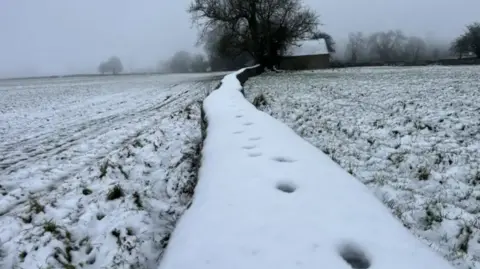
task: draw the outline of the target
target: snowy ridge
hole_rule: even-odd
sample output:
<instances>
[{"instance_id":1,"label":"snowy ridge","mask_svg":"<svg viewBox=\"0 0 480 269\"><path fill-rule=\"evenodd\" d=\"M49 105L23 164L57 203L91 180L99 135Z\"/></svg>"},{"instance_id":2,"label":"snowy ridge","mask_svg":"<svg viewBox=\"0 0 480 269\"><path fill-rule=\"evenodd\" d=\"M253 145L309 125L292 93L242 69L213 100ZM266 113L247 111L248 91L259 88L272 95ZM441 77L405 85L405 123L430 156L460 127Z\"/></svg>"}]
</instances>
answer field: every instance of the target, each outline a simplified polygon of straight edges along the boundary
<instances>
[{"instance_id":1,"label":"snowy ridge","mask_svg":"<svg viewBox=\"0 0 480 269\"><path fill-rule=\"evenodd\" d=\"M204 106L208 127L203 150L203 160L192 205L180 219L172 236L160 267L162 269L219 268L335 268L340 269L361 268L420 269L433 268L437 269L452 268L447 262L418 240L380 203L368 189L319 150L298 136L284 124L259 111L243 97L241 84L236 78L242 71L225 76L220 87L205 99Z\"/></svg>"}]
</instances>

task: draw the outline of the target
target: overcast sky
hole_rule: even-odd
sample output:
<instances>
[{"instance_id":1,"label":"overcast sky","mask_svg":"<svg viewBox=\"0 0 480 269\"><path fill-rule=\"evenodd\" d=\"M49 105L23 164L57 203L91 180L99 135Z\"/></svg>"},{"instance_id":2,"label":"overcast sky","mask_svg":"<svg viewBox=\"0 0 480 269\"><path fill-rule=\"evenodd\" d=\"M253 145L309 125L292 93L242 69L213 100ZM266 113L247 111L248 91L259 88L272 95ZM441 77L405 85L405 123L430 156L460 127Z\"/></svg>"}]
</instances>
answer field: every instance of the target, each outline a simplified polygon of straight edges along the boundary
<instances>
[{"instance_id":1,"label":"overcast sky","mask_svg":"<svg viewBox=\"0 0 480 269\"><path fill-rule=\"evenodd\" d=\"M127 69L154 66L157 61L166 58L178 49L193 50L196 39L196 29L191 27L189 16L185 11L190 0L0 0L0 77L11 76L95 72L98 63L112 55L119 55ZM448 40L462 32L466 24L480 19L480 0L304 0L313 8L318 11L324 24L323 29L338 40L345 39L349 32L356 31L368 32L392 29L402 29L408 34Z\"/></svg>"}]
</instances>

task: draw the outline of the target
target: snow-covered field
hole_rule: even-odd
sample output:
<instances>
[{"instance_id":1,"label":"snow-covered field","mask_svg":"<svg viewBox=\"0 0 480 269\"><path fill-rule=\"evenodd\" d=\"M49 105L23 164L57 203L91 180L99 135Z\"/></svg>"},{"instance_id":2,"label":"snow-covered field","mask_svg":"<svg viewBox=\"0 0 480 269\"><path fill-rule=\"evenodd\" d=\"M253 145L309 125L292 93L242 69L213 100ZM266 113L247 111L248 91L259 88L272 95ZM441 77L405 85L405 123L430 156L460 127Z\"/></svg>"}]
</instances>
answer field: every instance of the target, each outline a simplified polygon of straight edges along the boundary
<instances>
[{"instance_id":1,"label":"snow-covered field","mask_svg":"<svg viewBox=\"0 0 480 269\"><path fill-rule=\"evenodd\" d=\"M176 219L188 203L193 192L191 184L198 167L198 143L200 139L199 114L199 100L219 82L218 74L197 75L145 76L39 79L0 81L0 268L156 268Z\"/></svg>"},{"instance_id":2,"label":"snow-covered field","mask_svg":"<svg viewBox=\"0 0 480 269\"><path fill-rule=\"evenodd\" d=\"M267 74L251 79L247 84L246 93L251 102L263 93L266 103L259 98L255 102L260 108L286 124L312 144L319 148L371 189L375 194L410 231L460 269L480 268L480 92L479 67L422 67L418 68L370 68Z\"/></svg>"}]
</instances>

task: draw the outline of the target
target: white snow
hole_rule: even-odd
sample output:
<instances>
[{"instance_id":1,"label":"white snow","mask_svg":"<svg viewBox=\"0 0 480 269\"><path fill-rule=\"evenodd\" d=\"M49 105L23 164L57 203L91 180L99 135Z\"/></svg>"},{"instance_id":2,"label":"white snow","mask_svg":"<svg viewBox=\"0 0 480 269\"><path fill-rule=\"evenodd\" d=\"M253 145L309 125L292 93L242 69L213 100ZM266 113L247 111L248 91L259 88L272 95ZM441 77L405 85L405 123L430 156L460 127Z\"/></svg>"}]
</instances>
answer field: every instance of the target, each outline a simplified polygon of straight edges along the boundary
<instances>
[{"instance_id":1,"label":"white snow","mask_svg":"<svg viewBox=\"0 0 480 269\"><path fill-rule=\"evenodd\" d=\"M184 214L178 222L159 269L223 268L329 268L348 269L352 268L347 261L357 262L357 268L423 269L428 268L452 268L448 263L413 236L375 197L365 186L335 163L326 155L298 136L286 125L259 111L242 96L239 85L231 74L225 78L220 88L209 95L203 103L208 121L207 137L204 144L202 166L192 205Z\"/></svg>"},{"instance_id":2,"label":"white snow","mask_svg":"<svg viewBox=\"0 0 480 269\"><path fill-rule=\"evenodd\" d=\"M284 122L298 134L331 157L336 162L368 187L412 233L451 262L457 269L480 269L480 101L480 82L478 78L480 67L476 66L440 67L442 66L405 68L399 67L353 68L263 75L251 79L246 85L245 92L251 101L259 94L264 94L267 104L262 110Z\"/></svg>"},{"instance_id":3,"label":"white snow","mask_svg":"<svg viewBox=\"0 0 480 269\"><path fill-rule=\"evenodd\" d=\"M286 52L284 56L299 56L316 55L320 55L329 54L327 47L326 41L322 38L323 39L313 40L305 40L299 41L295 44L289 47Z\"/></svg>"},{"instance_id":4,"label":"white snow","mask_svg":"<svg viewBox=\"0 0 480 269\"><path fill-rule=\"evenodd\" d=\"M195 147L201 138L199 122L200 111L198 102L214 87L220 77L194 75L93 77L0 81L0 268L132 268L156 268L173 225L188 203L188 181L194 174L195 163L188 156L195 156ZM120 186L124 194L118 198L110 195L115 186Z\"/></svg>"}]
</instances>

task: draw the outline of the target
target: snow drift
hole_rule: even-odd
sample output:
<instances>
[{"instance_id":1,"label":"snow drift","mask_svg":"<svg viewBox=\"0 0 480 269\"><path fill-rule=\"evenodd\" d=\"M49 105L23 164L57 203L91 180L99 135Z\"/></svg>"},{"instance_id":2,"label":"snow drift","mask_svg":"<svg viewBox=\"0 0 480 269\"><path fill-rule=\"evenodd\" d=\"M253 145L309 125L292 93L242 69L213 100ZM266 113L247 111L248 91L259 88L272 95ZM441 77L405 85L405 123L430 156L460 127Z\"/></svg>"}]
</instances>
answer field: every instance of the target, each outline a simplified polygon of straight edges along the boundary
<instances>
[{"instance_id":1,"label":"snow drift","mask_svg":"<svg viewBox=\"0 0 480 269\"><path fill-rule=\"evenodd\" d=\"M284 124L259 111L243 97L241 81L236 79L252 69L244 69L224 77L218 89L210 94L203 103L208 127L203 150L203 159L193 203L178 222L160 267L161 269L222 268L331 268L342 269L359 268L422 269L433 268L437 269L452 268L447 262L410 234L370 192L366 187L345 171L322 152L298 136Z\"/></svg>"}]
</instances>

